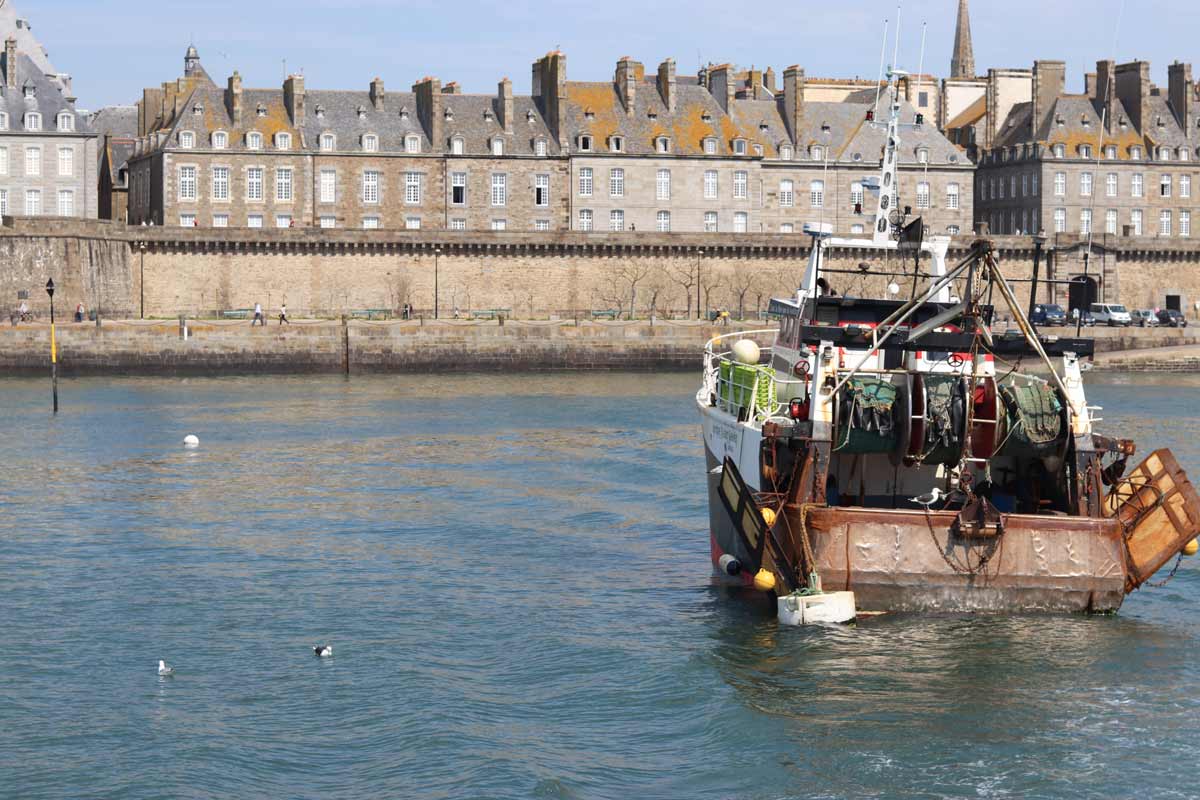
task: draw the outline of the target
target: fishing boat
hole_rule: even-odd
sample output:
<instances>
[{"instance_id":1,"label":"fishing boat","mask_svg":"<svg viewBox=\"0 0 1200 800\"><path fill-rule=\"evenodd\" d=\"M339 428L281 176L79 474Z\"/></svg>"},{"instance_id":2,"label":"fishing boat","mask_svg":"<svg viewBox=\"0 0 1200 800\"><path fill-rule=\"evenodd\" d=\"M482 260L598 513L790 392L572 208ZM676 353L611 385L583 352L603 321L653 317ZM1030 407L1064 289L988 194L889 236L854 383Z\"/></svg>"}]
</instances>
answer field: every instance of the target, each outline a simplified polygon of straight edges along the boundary
<instances>
[{"instance_id":1,"label":"fishing boat","mask_svg":"<svg viewBox=\"0 0 1200 800\"><path fill-rule=\"evenodd\" d=\"M784 623L846 622L863 612L1111 612L1173 559L1195 550L1200 527L1200 498L1169 450L1155 450L1130 470L1136 443L1100 432L1099 408L1088 403L1082 377L1095 345L1087 338L1044 335L1031 324L986 235L977 236L965 258L948 267L949 238L925 235L921 221L900 212L896 173L901 128L899 92L895 73L889 73L890 113L871 237L835 239L827 225L805 225L812 244L804 279L794 297L772 300L769 312L779 327L729 334L708 342L697 400L707 459L712 562L717 575L774 597L777 614ZM912 264L878 277L889 281L888 298L847 297L834 294L824 254L832 247L852 248Z\"/></svg>"}]
</instances>

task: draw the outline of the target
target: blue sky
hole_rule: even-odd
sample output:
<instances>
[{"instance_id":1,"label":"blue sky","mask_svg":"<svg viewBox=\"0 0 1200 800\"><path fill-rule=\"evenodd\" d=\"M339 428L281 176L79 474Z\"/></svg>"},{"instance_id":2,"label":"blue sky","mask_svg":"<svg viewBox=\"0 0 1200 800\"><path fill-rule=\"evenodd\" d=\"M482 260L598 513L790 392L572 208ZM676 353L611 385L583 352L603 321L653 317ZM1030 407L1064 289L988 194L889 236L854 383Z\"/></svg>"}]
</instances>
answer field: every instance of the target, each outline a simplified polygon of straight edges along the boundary
<instances>
[{"instance_id":1,"label":"blue sky","mask_svg":"<svg viewBox=\"0 0 1200 800\"><path fill-rule=\"evenodd\" d=\"M557 46L567 54L569 78L599 80L610 78L617 58L628 54L652 67L669 55L676 59L680 73L693 73L700 62L782 67L799 62L810 75L873 77L877 71L883 18L896 18L896 2L794 2L778 4L737 4L722 0L587 0L505 0L499 3L435 0L159 0L148 2L99 0L13 0L60 70L71 72L82 109L137 101L142 89L179 76L185 48L193 38L210 73L220 82L237 68L249 87L279 86L285 70L303 71L311 88L365 88L376 74L391 88L406 89L424 74L457 81L469 92L493 92L500 77L511 76L517 92L528 92L531 61ZM1126 0L1119 32L1116 25L1124 1L972 0L972 23L977 67L1028 67L1036 57L1068 61L1069 89L1081 90L1083 70L1109 54L1120 60L1149 59L1157 82L1165 85L1166 65L1173 60L1195 60L1195 32L1200 29L1200 5L1162 0ZM929 22L925 70L941 76L948 71L957 0L914 0L904 3L900 64L911 71L918 67L922 21Z\"/></svg>"}]
</instances>

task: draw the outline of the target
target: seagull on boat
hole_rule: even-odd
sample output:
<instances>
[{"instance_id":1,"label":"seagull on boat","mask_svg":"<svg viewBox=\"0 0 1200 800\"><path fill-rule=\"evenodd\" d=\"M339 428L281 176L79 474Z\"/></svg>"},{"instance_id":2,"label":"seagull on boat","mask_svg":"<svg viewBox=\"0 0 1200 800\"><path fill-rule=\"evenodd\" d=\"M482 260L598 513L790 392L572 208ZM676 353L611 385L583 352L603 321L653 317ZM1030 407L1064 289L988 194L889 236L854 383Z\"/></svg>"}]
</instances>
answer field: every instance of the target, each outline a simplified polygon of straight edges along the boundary
<instances>
[{"instance_id":1,"label":"seagull on boat","mask_svg":"<svg viewBox=\"0 0 1200 800\"><path fill-rule=\"evenodd\" d=\"M313 648L315 655L320 658L331 657L333 656L333 648L329 645L318 645Z\"/></svg>"},{"instance_id":2,"label":"seagull on boat","mask_svg":"<svg viewBox=\"0 0 1200 800\"><path fill-rule=\"evenodd\" d=\"M164 661L160 659L158 662L158 675L164 677L173 675L173 668Z\"/></svg>"},{"instance_id":3,"label":"seagull on boat","mask_svg":"<svg viewBox=\"0 0 1200 800\"><path fill-rule=\"evenodd\" d=\"M940 489L935 487L931 492L910 498L910 502L922 506L928 511L930 507L946 496Z\"/></svg>"}]
</instances>

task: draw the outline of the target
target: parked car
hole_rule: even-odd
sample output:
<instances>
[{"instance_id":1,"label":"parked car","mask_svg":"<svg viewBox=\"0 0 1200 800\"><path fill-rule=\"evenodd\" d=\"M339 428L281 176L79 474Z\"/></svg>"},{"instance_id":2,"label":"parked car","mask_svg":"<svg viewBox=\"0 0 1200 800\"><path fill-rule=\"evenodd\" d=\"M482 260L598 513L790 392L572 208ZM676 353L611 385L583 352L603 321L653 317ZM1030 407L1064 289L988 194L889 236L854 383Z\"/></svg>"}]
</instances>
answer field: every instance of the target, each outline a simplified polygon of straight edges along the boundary
<instances>
[{"instance_id":1,"label":"parked car","mask_svg":"<svg viewBox=\"0 0 1200 800\"><path fill-rule=\"evenodd\" d=\"M1157 312L1157 316L1159 324L1164 326L1181 328L1186 327L1188 323L1182 312L1172 309L1162 309Z\"/></svg>"},{"instance_id":2,"label":"parked car","mask_svg":"<svg viewBox=\"0 0 1200 800\"><path fill-rule=\"evenodd\" d=\"M1133 320L1133 324L1139 327L1157 327L1159 323L1156 313L1150 310L1142 309L1144 310L1134 310L1130 312L1131 317Z\"/></svg>"},{"instance_id":3,"label":"parked car","mask_svg":"<svg viewBox=\"0 0 1200 800\"><path fill-rule=\"evenodd\" d=\"M1132 323L1132 318L1125 306L1119 304L1093 303L1089 309L1096 324L1105 324L1112 327L1119 326L1129 327Z\"/></svg>"},{"instance_id":4,"label":"parked car","mask_svg":"<svg viewBox=\"0 0 1200 800\"><path fill-rule=\"evenodd\" d=\"M1075 325L1078 323L1085 327L1092 327L1096 325L1096 320L1093 314L1087 309L1076 308L1072 310L1069 325Z\"/></svg>"},{"instance_id":5,"label":"parked car","mask_svg":"<svg viewBox=\"0 0 1200 800\"><path fill-rule=\"evenodd\" d=\"M1065 326L1067 323L1067 316L1062 307L1056 304L1040 304L1034 306L1033 312L1029 320L1036 325L1047 326Z\"/></svg>"}]
</instances>

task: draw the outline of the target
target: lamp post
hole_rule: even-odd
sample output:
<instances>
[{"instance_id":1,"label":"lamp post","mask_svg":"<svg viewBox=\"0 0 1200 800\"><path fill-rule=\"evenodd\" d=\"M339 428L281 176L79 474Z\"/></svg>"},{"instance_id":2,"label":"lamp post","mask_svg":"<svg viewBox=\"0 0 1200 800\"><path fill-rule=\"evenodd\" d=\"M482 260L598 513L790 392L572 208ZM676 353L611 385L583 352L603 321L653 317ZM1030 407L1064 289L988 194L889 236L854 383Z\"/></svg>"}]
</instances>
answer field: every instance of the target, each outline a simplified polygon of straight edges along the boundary
<instances>
[{"instance_id":1,"label":"lamp post","mask_svg":"<svg viewBox=\"0 0 1200 800\"><path fill-rule=\"evenodd\" d=\"M439 263L441 250L440 247L435 247L435 299L435 305L434 314L435 320L439 318L439 311L440 307L439 302Z\"/></svg>"},{"instance_id":2,"label":"lamp post","mask_svg":"<svg viewBox=\"0 0 1200 800\"><path fill-rule=\"evenodd\" d=\"M696 268L696 308L697 320L702 320L701 303L701 259L704 254L704 249L700 247L697 251Z\"/></svg>"},{"instance_id":3,"label":"lamp post","mask_svg":"<svg viewBox=\"0 0 1200 800\"><path fill-rule=\"evenodd\" d=\"M46 291L50 300L50 334L51 356L51 366L53 409L54 414L58 413L57 359L54 302L55 285L51 277L46 284Z\"/></svg>"},{"instance_id":4,"label":"lamp post","mask_svg":"<svg viewBox=\"0 0 1200 800\"><path fill-rule=\"evenodd\" d=\"M1033 237L1033 241L1035 248L1032 278L1027 317L1031 319L1033 314L1036 303L1038 287L1040 265L1043 249L1048 240L1048 238L1043 230Z\"/></svg>"},{"instance_id":5,"label":"lamp post","mask_svg":"<svg viewBox=\"0 0 1200 800\"><path fill-rule=\"evenodd\" d=\"M144 262L145 252L147 248L145 240L138 243L140 254L140 275L139 280L140 306L139 317L144 320Z\"/></svg>"}]
</instances>

